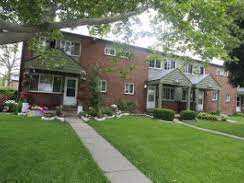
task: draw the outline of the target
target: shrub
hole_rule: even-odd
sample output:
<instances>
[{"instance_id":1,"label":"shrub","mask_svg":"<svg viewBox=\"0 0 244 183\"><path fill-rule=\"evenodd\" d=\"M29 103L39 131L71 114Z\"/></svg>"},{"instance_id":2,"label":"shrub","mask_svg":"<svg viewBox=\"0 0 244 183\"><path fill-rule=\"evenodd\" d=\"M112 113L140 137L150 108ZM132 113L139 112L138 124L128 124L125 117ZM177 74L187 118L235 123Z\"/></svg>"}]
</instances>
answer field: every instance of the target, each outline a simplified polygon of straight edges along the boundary
<instances>
[{"instance_id":1,"label":"shrub","mask_svg":"<svg viewBox=\"0 0 244 183\"><path fill-rule=\"evenodd\" d=\"M183 110L185 111L181 111L180 115L180 119L183 120L194 120L196 117L196 112L191 110Z\"/></svg>"},{"instance_id":2,"label":"shrub","mask_svg":"<svg viewBox=\"0 0 244 183\"><path fill-rule=\"evenodd\" d=\"M220 111L215 111L217 112L210 112L210 114L220 116Z\"/></svg>"},{"instance_id":3,"label":"shrub","mask_svg":"<svg viewBox=\"0 0 244 183\"><path fill-rule=\"evenodd\" d=\"M9 100L5 102L4 107L4 109L5 107L7 111L5 112L16 112L17 106L18 104L13 100Z\"/></svg>"},{"instance_id":4,"label":"shrub","mask_svg":"<svg viewBox=\"0 0 244 183\"><path fill-rule=\"evenodd\" d=\"M87 112L88 115L94 117L98 116L98 112L93 108L90 108Z\"/></svg>"},{"instance_id":5,"label":"shrub","mask_svg":"<svg viewBox=\"0 0 244 183\"><path fill-rule=\"evenodd\" d=\"M15 114L17 114L21 112L22 108L23 101L20 100L17 105L16 107Z\"/></svg>"},{"instance_id":6,"label":"shrub","mask_svg":"<svg viewBox=\"0 0 244 183\"><path fill-rule=\"evenodd\" d=\"M200 112L197 116L197 118L202 119L209 120L213 120L214 121L218 120L218 117L215 115L210 114L208 113Z\"/></svg>"},{"instance_id":7,"label":"shrub","mask_svg":"<svg viewBox=\"0 0 244 183\"><path fill-rule=\"evenodd\" d=\"M175 115L175 111L174 111L170 109L157 108L159 109L154 109L153 112L153 117L157 119L167 120L169 121L173 121Z\"/></svg>"},{"instance_id":8,"label":"shrub","mask_svg":"<svg viewBox=\"0 0 244 183\"><path fill-rule=\"evenodd\" d=\"M102 110L102 113L108 115L108 116L112 116L113 114L113 110L112 109L108 107L104 107Z\"/></svg>"},{"instance_id":9,"label":"shrub","mask_svg":"<svg viewBox=\"0 0 244 183\"><path fill-rule=\"evenodd\" d=\"M131 112L131 113L135 111L136 107L136 104L132 101L120 100L117 105L118 105L118 109L125 112Z\"/></svg>"}]
</instances>

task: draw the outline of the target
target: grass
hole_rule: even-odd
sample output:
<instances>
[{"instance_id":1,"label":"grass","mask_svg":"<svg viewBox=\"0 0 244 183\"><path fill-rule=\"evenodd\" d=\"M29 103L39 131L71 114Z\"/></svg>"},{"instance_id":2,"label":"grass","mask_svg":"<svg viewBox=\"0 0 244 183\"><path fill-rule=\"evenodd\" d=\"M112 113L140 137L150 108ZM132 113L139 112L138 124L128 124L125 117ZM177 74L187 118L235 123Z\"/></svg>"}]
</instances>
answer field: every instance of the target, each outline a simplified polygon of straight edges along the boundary
<instances>
[{"instance_id":1,"label":"grass","mask_svg":"<svg viewBox=\"0 0 244 183\"><path fill-rule=\"evenodd\" d=\"M102 122L94 122L88 123L92 126L103 136L109 141L137 167L155 183L209 183L241 183L244 179L244 143L230 138L214 135L177 124L163 123L159 121L151 119L138 117L125 117L120 119L112 119Z\"/></svg>"},{"instance_id":2,"label":"grass","mask_svg":"<svg viewBox=\"0 0 244 183\"><path fill-rule=\"evenodd\" d=\"M202 120L198 120L198 122L194 124L197 126L208 129L215 130L226 133L231 134L242 137L244 137L244 123L241 122L233 123L221 121L214 121Z\"/></svg>"},{"instance_id":3,"label":"grass","mask_svg":"<svg viewBox=\"0 0 244 183\"><path fill-rule=\"evenodd\" d=\"M90 155L69 125L56 121L43 121L38 118L32 118L20 117L12 115L0 115L0 182L14 182L37 183L65 183L70 182L95 183L103 183L107 182L101 171L97 166Z\"/></svg>"}]
</instances>

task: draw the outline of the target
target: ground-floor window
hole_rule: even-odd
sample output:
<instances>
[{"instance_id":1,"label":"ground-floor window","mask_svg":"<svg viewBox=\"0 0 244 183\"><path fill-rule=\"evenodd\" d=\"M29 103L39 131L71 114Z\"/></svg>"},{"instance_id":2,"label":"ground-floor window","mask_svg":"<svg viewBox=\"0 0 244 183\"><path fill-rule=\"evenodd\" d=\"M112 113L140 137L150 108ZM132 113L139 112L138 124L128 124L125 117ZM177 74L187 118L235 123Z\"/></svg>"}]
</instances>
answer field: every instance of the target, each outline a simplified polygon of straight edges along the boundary
<instances>
[{"instance_id":1,"label":"ground-floor window","mask_svg":"<svg viewBox=\"0 0 244 183\"><path fill-rule=\"evenodd\" d=\"M32 74L34 75L30 75L30 79L29 90L32 91L46 92L50 93L54 92L56 93L63 92L63 88L64 78L61 76L52 75L48 74Z\"/></svg>"},{"instance_id":2,"label":"ground-floor window","mask_svg":"<svg viewBox=\"0 0 244 183\"><path fill-rule=\"evenodd\" d=\"M186 101L187 99L188 93L188 89L186 88L182 88L182 101Z\"/></svg>"},{"instance_id":3,"label":"ground-floor window","mask_svg":"<svg viewBox=\"0 0 244 183\"><path fill-rule=\"evenodd\" d=\"M99 88L100 92L104 93L107 92L107 81L105 80L100 80L99 83Z\"/></svg>"},{"instance_id":4,"label":"ground-floor window","mask_svg":"<svg viewBox=\"0 0 244 183\"><path fill-rule=\"evenodd\" d=\"M125 83L124 93L126 94L133 95L134 95L134 83Z\"/></svg>"},{"instance_id":5,"label":"ground-floor window","mask_svg":"<svg viewBox=\"0 0 244 183\"><path fill-rule=\"evenodd\" d=\"M231 100L231 96L228 94L225 95L225 100L226 102L230 102Z\"/></svg>"},{"instance_id":6,"label":"ground-floor window","mask_svg":"<svg viewBox=\"0 0 244 183\"><path fill-rule=\"evenodd\" d=\"M175 88L173 87L163 87L163 99L166 100L174 100L175 98Z\"/></svg>"},{"instance_id":7,"label":"ground-floor window","mask_svg":"<svg viewBox=\"0 0 244 183\"><path fill-rule=\"evenodd\" d=\"M217 101L218 99L218 91L213 91L212 95L212 99L213 101Z\"/></svg>"}]
</instances>

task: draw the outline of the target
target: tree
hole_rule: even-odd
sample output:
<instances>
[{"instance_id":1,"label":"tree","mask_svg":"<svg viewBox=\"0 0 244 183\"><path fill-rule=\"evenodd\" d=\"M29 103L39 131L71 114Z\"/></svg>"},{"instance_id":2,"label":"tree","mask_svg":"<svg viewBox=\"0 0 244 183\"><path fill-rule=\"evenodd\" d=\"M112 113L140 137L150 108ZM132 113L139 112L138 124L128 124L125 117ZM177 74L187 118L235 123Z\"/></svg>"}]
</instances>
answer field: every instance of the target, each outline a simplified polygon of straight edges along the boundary
<instances>
[{"instance_id":1,"label":"tree","mask_svg":"<svg viewBox=\"0 0 244 183\"><path fill-rule=\"evenodd\" d=\"M6 85L9 86L10 84L12 74L17 70L19 65L18 50L18 44L12 44L8 45L1 45L0 48L1 49L3 53L0 56L0 64L1 70L4 70L4 72L2 75L2 79L3 77L6 82Z\"/></svg>"},{"instance_id":2,"label":"tree","mask_svg":"<svg viewBox=\"0 0 244 183\"><path fill-rule=\"evenodd\" d=\"M241 42L240 46L234 49L230 52L231 60L231 61L225 63L225 67L228 72L229 70L229 77L232 84L236 86L240 85L240 86L244 87L244 2L240 3L240 6L236 7L235 13L237 14L235 22L235 25L239 27L238 28L239 31L232 32L233 36L237 37L239 38Z\"/></svg>"},{"instance_id":3,"label":"tree","mask_svg":"<svg viewBox=\"0 0 244 183\"><path fill-rule=\"evenodd\" d=\"M211 58L215 56L224 58L228 57L228 50L238 45L238 39L230 34L229 27L232 25L233 17L228 14L230 7L235 6L238 0L146 0L108 0L104 1L84 0L43 0L39 1L33 0L4 0L0 2L0 44L12 43L15 42L29 40L34 37L46 34L53 38L57 37L61 28L73 28L79 26L89 26L92 33L104 34L111 30L111 24L115 22L122 29L129 26L130 18L149 9L154 11L153 20L155 27L155 32L163 47L167 47L172 44L177 48L179 44L183 50L187 49L194 50L205 58ZM165 34L161 31L162 27L162 22L169 24L171 28L169 33Z\"/></svg>"}]
</instances>

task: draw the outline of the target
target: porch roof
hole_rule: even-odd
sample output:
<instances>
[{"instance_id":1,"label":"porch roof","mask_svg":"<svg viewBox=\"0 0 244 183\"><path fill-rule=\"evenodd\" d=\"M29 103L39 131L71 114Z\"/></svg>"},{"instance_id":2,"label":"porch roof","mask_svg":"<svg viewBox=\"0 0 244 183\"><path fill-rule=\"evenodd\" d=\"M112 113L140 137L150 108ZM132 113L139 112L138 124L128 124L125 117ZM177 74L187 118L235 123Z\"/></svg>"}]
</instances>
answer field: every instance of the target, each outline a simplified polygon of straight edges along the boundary
<instances>
[{"instance_id":1,"label":"porch roof","mask_svg":"<svg viewBox=\"0 0 244 183\"><path fill-rule=\"evenodd\" d=\"M150 69L149 72L149 80L147 80L151 83L159 83L176 85L181 86L194 86L194 87L202 89L219 90L221 89L221 87L215 79L213 79L211 75L198 75L188 74L181 71L179 70L181 69L175 68L177 69L167 70L160 70Z\"/></svg>"},{"instance_id":2,"label":"porch roof","mask_svg":"<svg viewBox=\"0 0 244 183\"><path fill-rule=\"evenodd\" d=\"M47 58L44 59L43 57L39 56L33 57L32 59L28 60L26 60L24 64L25 68L30 69L35 69L53 71L60 72L64 73L77 74L79 75L85 73L85 72L82 68L78 62L71 57L67 55L64 51L57 49L56 49L54 54L53 54Z\"/></svg>"}]
</instances>

